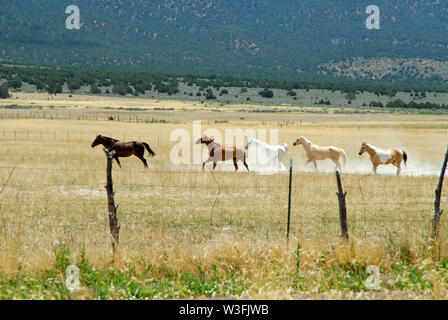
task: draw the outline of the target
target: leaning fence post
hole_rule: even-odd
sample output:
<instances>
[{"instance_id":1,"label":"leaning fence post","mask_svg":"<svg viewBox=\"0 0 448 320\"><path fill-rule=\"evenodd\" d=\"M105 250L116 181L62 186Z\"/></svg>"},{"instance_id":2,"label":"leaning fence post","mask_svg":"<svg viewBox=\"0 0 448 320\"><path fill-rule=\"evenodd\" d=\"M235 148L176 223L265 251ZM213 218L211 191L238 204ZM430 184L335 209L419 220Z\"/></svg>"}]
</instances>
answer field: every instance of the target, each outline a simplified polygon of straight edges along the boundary
<instances>
[{"instance_id":1,"label":"leaning fence post","mask_svg":"<svg viewBox=\"0 0 448 320\"><path fill-rule=\"evenodd\" d=\"M339 208L340 223L341 229L341 236L347 241L349 237L348 233L347 220L346 203L345 199L347 192L343 192L342 186L340 178L340 173L337 169L336 173L336 177L338 189L337 196L338 196Z\"/></svg>"},{"instance_id":2,"label":"leaning fence post","mask_svg":"<svg viewBox=\"0 0 448 320\"><path fill-rule=\"evenodd\" d=\"M435 191L434 211L434 215L432 219L432 239L436 241L438 240L440 227L440 219L443 213L443 210L440 210L441 195L442 191L444 177L447 165L448 157L448 148L447 148L442 167L439 179L437 188Z\"/></svg>"},{"instance_id":3,"label":"leaning fence post","mask_svg":"<svg viewBox=\"0 0 448 320\"><path fill-rule=\"evenodd\" d=\"M104 152L106 153L107 159L107 183L105 187L107 191L108 206L109 218L109 223L112 243L113 255L114 259L117 252L119 243L119 235L120 227L118 223L118 219L116 213L118 206L115 205L114 196L112 176L112 161L116 151L109 152L109 149L103 148Z\"/></svg>"},{"instance_id":4,"label":"leaning fence post","mask_svg":"<svg viewBox=\"0 0 448 320\"><path fill-rule=\"evenodd\" d=\"M292 176L293 160L294 159L290 158L290 162L289 177L289 187L288 206L288 211L287 230L287 241L289 241L290 225L291 204L292 183Z\"/></svg>"}]
</instances>

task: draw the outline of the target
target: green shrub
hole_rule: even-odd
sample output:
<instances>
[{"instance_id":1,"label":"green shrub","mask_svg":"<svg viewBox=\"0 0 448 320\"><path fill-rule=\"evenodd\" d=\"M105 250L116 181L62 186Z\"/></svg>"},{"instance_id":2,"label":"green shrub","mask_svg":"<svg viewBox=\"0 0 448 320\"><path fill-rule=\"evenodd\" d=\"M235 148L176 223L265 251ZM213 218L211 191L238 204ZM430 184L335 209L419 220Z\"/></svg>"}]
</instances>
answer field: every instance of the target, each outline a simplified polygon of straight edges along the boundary
<instances>
[{"instance_id":1,"label":"green shrub","mask_svg":"<svg viewBox=\"0 0 448 320\"><path fill-rule=\"evenodd\" d=\"M94 85L91 85L90 93L93 94L100 94L102 93L101 89L98 88L97 85L93 84Z\"/></svg>"},{"instance_id":2,"label":"green shrub","mask_svg":"<svg viewBox=\"0 0 448 320\"><path fill-rule=\"evenodd\" d=\"M4 86L0 86L0 99L6 99L10 97L10 96L9 92L8 87Z\"/></svg>"},{"instance_id":3,"label":"green shrub","mask_svg":"<svg viewBox=\"0 0 448 320\"><path fill-rule=\"evenodd\" d=\"M58 93L62 93L62 85L58 82L52 81L48 84L47 88L47 92L51 94L55 94L56 95Z\"/></svg>"},{"instance_id":4,"label":"green shrub","mask_svg":"<svg viewBox=\"0 0 448 320\"><path fill-rule=\"evenodd\" d=\"M218 98L213 94L213 91L209 88L208 90L207 88L206 94L205 96L207 100L214 100Z\"/></svg>"},{"instance_id":5,"label":"green shrub","mask_svg":"<svg viewBox=\"0 0 448 320\"><path fill-rule=\"evenodd\" d=\"M12 80L7 82L6 86L13 89L20 89L22 85L22 81L18 80Z\"/></svg>"},{"instance_id":6,"label":"green shrub","mask_svg":"<svg viewBox=\"0 0 448 320\"><path fill-rule=\"evenodd\" d=\"M113 85L112 92L115 94L121 95L132 94L133 92L133 90L128 86L122 83L117 83Z\"/></svg>"},{"instance_id":7,"label":"green shrub","mask_svg":"<svg viewBox=\"0 0 448 320\"><path fill-rule=\"evenodd\" d=\"M259 94L261 96L265 98L273 98L274 94L272 91L266 88L265 89L260 91Z\"/></svg>"}]
</instances>

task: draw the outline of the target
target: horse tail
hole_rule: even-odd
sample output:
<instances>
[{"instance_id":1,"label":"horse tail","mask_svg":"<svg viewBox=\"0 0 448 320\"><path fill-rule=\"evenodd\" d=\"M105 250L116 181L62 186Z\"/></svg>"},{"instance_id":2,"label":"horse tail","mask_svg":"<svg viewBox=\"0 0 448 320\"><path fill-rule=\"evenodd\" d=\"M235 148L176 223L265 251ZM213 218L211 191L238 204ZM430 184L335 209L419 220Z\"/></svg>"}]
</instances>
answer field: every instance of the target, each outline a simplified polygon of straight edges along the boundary
<instances>
[{"instance_id":1,"label":"horse tail","mask_svg":"<svg viewBox=\"0 0 448 320\"><path fill-rule=\"evenodd\" d=\"M155 153L154 152L147 143L143 142L142 143L145 147L151 156L155 156Z\"/></svg>"},{"instance_id":2,"label":"horse tail","mask_svg":"<svg viewBox=\"0 0 448 320\"><path fill-rule=\"evenodd\" d=\"M348 157L346 153L343 149L339 149L341 150L341 153L343 157L343 162L344 162L343 166L345 167L347 162Z\"/></svg>"},{"instance_id":3,"label":"horse tail","mask_svg":"<svg viewBox=\"0 0 448 320\"><path fill-rule=\"evenodd\" d=\"M402 154L405 166L407 167L406 163L408 158L406 152L404 150L400 150L402 151Z\"/></svg>"}]
</instances>

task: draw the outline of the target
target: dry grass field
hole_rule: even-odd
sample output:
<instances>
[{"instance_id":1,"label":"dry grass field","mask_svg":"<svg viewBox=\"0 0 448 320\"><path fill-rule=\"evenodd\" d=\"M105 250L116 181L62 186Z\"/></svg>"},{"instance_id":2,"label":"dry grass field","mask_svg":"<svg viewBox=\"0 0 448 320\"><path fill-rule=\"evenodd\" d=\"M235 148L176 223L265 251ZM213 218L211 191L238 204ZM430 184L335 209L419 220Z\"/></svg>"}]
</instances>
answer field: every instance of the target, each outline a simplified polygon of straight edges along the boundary
<instances>
[{"instance_id":1,"label":"dry grass field","mask_svg":"<svg viewBox=\"0 0 448 320\"><path fill-rule=\"evenodd\" d=\"M310 121L283 123L279 125L272 114L265 115L271 122L235 119L230 112L228 123L203 122L203 130L214 128L223 132L227 128L278 129L279 143L289 143L290 147L284 161L286 166L292 157L294 164L290 239L286 242L288 185L288 173L260 174L256 172L231 172L231 166L219 164L214 176L207 170L203 173L199 165L172 165L169 155L176 142L169 140L173 129L183 128L192 132L193 111L185 119L167 123L140 123L101 121L32 119L0 119L0 182L2 186L11 175L0 196L0 299L106 299L111 298L142 299L232 297L279 299L425 298L448 299L448 222L443 214L440 241L435 244L430 240L434 193L446 146L446 121L441 117L384 116L373 121L358 121L358 115L335 122L331 115ZM106 178L106 157L100 146L92 150L90 144L98 133L122 139L147 141L156 154L146 171L137 157L123 158L121 170L114 162L113 173L119 222L121 226L119 254L112 260L105 186ZM318 174L303 165L306 160L302 147L292 147L292 143L301 134L321 145L336 145L347 150L349 161L341 176L346 194L350 240L341 241L335 176L329 163L321 163ZM400 147L406 150L409 160L400 177L394 177L392 168L380 167L378 176L371 175L371 166L367 155L359 157L357 153L363 140L383 148ZM71 292L65 287L66 267L75 264L80 268L81 289ZM379 286L373 290L368 284L372 276L366 269L373 264L380 270ZM443 191L442 208L447 204Z\"/></svg>"}]
</instances>

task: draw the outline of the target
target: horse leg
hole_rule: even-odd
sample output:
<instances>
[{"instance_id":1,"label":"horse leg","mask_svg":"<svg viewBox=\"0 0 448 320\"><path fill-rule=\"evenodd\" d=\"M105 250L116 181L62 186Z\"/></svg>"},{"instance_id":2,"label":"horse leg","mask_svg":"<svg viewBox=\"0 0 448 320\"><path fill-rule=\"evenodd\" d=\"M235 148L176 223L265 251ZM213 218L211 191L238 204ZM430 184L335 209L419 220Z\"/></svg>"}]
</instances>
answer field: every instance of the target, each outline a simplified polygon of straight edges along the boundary
<instances>
[{"instance_id":1,"label":"horse leg","mask_svg":"<svg viewBox=\"0 0 448 320\"><path fill-rule=\"evenodd\" d=\"M375 175L377 175L377 167L374 166L372 169Z\"/></svg>"},{"instance_id":2,"label":"horse leg","mask_svg":"<svg viewBox=\"0 0 448 320\"><path fill-rule=\"evenodd\" d=\"M205 164L212 161L212 160L213 159L209 158L207 160L203 162L202 167L203 172L204 170Z\"/></svg>"},{"instance_id":3,"label":"horse leg","mask_svg":"<svg viewBox=\"0 0 448 320\"><path fill-rule=\"evenodd\" d=\"M145 168L148 168L148 165L146 159L144 157L144 148L142 147L140 148L136 148L133 150L133 154L143 162Z\"/></svg>"},{"instance_id":4,"label":"horse leg","mask_svg":"<svg viewBox=\"0 0 448 320\"><path fill-rule=\"evenodd\" d=\"M339 168L339 171L341 171L341 167L339 161L333 160L332 158L333 163L334 162L335 166L335 170L336 172Z\"/></svg>"},{"instance_id":5,"label":"horse leg","mask_svg":"<svg viewBox=\"0 0 448 320\"><path fill-rule=\"evenodd\" d=\"M114 158L121 169L121 164L119 160L118 156L114 156Z\"/></svg>"},{"instance_id":6,"label":"horse leg","mask_svg":"<svg viewBox=\"0 0 448 320\"><path fill-rule=\"evenodd\" d=\"M246 168L248 172L250 171L247 163L246 162L245 158L243 161L243 164Z\"/></svg>"},{"instance_id":7,"label":"horse leg","mask_svg":"<svg viewBox=\"0 0 448 320\"><path fill-rule=\"evenodd\" d=\"M148 168L148 165L146 160L143 156L139 156L141 157L137 157L143 162L145 168Z\"/></svg>"},{"instance_id":8,"label":"horse leg","mask_svg":"<svg viewBox=\"0 0 448 320\"><path fill-rule=\"evenodd\" d=\"M339 161L336 163L336 168L339 168L339 171L342 172L342 167Z\"/></svg>"},{"instance_id":9,"label":"horse leg","mask_svg":"<svg viewBox=\"0 0 448 320\"><path fill-rule=\"evenodd\" d=\"M213 171L214 171L217 165L217 162L213 162Z\"/></svg>"},{"instance_id":10,"label":"horse leg","mask_svg":"<svg viewBox=\"0 0 448 320\"><path fill-rule=\"evenodd\" d=\"M313 160L314 167L316 172L317 172L317 165L316 160Z\"/></svg>"},{"instance_id":11,"label":"horse leg","mask_svg":"<svg viewBox=\"0 0 448 320\"><path fill-rule=\"evenodd\" d=\"M233 158L233 163L235 168L235 172L239 171L238 170L237 158L236 160L236 158Z\"/></svg>"},{"instance_id":12,"label":"horse leg","mask_svg":"<svg viewBox=\"0 0 448 320\"><path fill-rule=\"evenodd\" d=\"M397 168L396 175L399 176L401 171L401 170L400 166L397 166Z\"/></svg>"}]
</instances>

